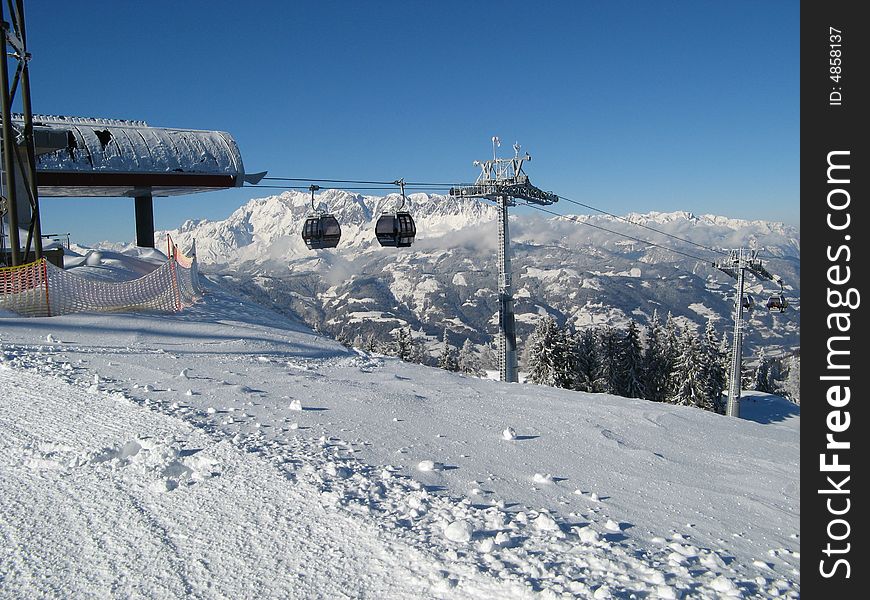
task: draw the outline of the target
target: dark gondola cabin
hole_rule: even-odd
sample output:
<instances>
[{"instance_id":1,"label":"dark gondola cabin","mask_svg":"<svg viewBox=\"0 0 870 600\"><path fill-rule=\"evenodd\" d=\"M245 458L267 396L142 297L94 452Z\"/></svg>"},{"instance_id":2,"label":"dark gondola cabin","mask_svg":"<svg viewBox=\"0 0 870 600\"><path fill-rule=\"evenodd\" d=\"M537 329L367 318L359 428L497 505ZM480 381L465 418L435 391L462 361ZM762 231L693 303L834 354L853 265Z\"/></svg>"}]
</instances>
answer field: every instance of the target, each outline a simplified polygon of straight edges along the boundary
<instances>
[{"instance_id":1,"label":"dark gondola cabin","mask_svg":"<svg viewBox=\"0 0 870 600\"><path fill-rule=\"evenodd\" d=\"M749 311L753 310L755 306L755 302L752 296L747 294L743 298L742 305L745 310Z\"/></svg>"},{"instance_id":2,"label":"dark gondola cabin","mask_svg":"<svg viewBox=\"0 0 870 600\"><path fill-rule=\"evenodd\" d=\"M775 295L769 297L766 304L766 308L770 311L778 310L780 312L784 312L788 306L788 302L783 295Z\"/></svg>"},{"instance_id":3,"label":"dark gondola cabin","mask_svg":"<svg viewBox=\"0 0 870 600\"><path fill-rule=\"evenodd\" d=\"M331 214L323 214L319 215L312 215L307 218L303 226L302 237L307 247L314 250L328 248L333 248L338 245L341 235L340 225L337 219Z\"/></svg>"},{"instance_id":4,"label":"dark gondola cabin","mask_svg":"<svg viewBox=\"0 0 870 600\"><path fill-rule=\"evenodd\" d=\"M410 247L414 241L416 233L416 227L412 216L407 212L397 212L381 215L377 221L375 231L377 239L382 246L387 247Z\"/></svg>"}]
</instances>

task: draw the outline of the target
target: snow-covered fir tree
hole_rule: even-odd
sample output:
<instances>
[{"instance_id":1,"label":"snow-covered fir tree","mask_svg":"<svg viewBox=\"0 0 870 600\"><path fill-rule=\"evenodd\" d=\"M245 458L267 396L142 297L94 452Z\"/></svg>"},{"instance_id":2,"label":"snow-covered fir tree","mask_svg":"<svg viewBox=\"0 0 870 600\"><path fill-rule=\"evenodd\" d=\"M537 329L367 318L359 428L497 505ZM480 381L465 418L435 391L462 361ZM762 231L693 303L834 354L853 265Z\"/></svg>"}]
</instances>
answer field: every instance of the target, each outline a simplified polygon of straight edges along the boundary
<instances>
[{"instance_id":1,"label":"snow-covered fir tree","mask_svg":"<svg viewBox=\"0 0 870 600\"><path fill-rule=\"evenodd\" d=\"M499 364L493 344L487 343L482 346L480 350L480 364L482 369L489 370L496 370L499 368Z\"/></svg>"},{"instance_id":2,"label":"snow-covered fir tree","mask_svg":"<svg viewBox=\"0 0 870 600\"><path fill-rule=\"evenodd\" d=\"M572 337L572 348L574 356L574 372L572 388L584 392L594 392L597 375L599 369L598 360L596 334L594 329L589 328L581 331L575 332Z\"/></svg>"},{"instance_id":3,"label":"snow-covered fir tree","mask_svg":"<svg viewBox=\"0 0 870 600\"><path fill-rule=\"evenodd\" d=\"M409 361L412 353L412 341L409 329L403 328L399 328L393 331L393 350L392 354L404 361Z\"/></svg>"},{"instance_id":4,"label":"snow-covered fir tree","mask_svg":"<svg viewBox=\"0 0 870 600\"><path fill-rule=\"evenodd\" d=\"M377 339L373 333L369 332L369 333L358 335L354 338L353 346L360 349L371 353L376 352L381 352L382 350Z\"/></svg>"},{"instance_id":5,"label":"snow-covered fir tree","mask_svg":"<svg viewBox=\"0 0 870 600\"><path fill-rule=\"evenodd\" d=\"M696 334L689 328L685 328L679 342L680 353L677 359L675 368L672 374L672 393L669 399L670 403L701 408L712 410L712 403L705 393L702 367L701 366L703 359Z\"/></svg>"},{"instance_id":6,"label":"snow-covered fir tree","mask_svg":"<svg viewBox=\"0 0 870 600\"><path fill-rule=\"evenodd\" d=\"M422 340L424 336L422 331L418 332L419 336L414 336L409 325L407 329L407 336L409 343L409 356L408 361L413 363L422 364L426 364L428 357L425 346Z\"/></svg>"},{"instance_id":7,"label":"snow-covered fir tree","mask_svg":"<svg viewBox=\"0 0 870 600\"><path fill-rule=\"evenodd\" d=\"M668 381L668 386L665 395L666 398L673 396L674 392L673 385L674 380L670 375L675 369L682 351L681 342L682 332L670 310L667 315L664 330L663 354L664 358L664 367L669 374Z\"/></svg>"},{"instance_id":8,"label":"snow-covered fir tree","mask_svg":"<svg viewBox=\"0 0 870 600\"><path fill-rule=\"evenodd\" d=\"M556 366L555 384L557 388L574 389L576 382L579 358L575 342L575 331L567 325L558 331L557 342L558 346L557 355L560 359Z\"/></svg>"},{"instance_id":9,"label":"snow-covered fir tree","mask_svg":"<svg viewBox=\"0 0 870 600\"><path fill-rule=\"evenodd\" d=\"M773 389L770 382L769 361L763 347L759 349L758 356L758 363L753 373L752 389L757 391L770 393Z\"/></svg>"},{"instance_id":10,"label":"snow-covered fir tree","mask_svg":"<svg viewBox=\"0 0 870 600\"><path fill-rule=\"evenodd\" d=\"M645 397L651 401L664 402L667 398L671 366L668 359L664 333L660 324L657 311L654 311L653 315L646 328L645 335L646 340L643 359L644 387L646 393Z\"/></svg>"},{"instance_id":11,"label":"snow-covered fir tree","mask_svg":"<svg viewBox=\"0 0 870 600\"><path fill-rule=\"evenodd\" d=\"M722 395L725 389L726 377L723 358L720 354L721 343L717 337L712 319L708 319L705 329L704 336L701 341L701 353L703 357L703 377L706 394L711 401L713 410L724 414L726 403Z\"/></svg>"},{"instance_id":12,"label":"snow-covered fir tree","mask_svg":"<svg viewBox=\"0 0 870 600\"><path fill-rule=\"evenodd\" d=\"M483 370L481 367L479 358L473 343L467 337L460 350L458 360L458 366L461 371L471 375L478 376L483 375Z\"/></svg>"},{"instance_id":13,"label":"snow-covered fir tree","mask_svg":"<svg viewBox=\"0 0 870 600\"><path fill-rule=\"evenodd\" d=\"M797 404L800 404L800 354L795 354L785 359L783 369L784 373L783 380L778 388L776 393L782 395Z\"/></svg>"},{"instance_id":14,"label":"snow-covered fir tree","mask_svg":"<svg viewBox=\"0 0 870 600\"><path fill-rule=\"evenodd\" d=\"M781 385L784 376L783 357L778 357L768 359L768 386L771 393L776 393L776 391Z\"/></svg>"},{"instance_id":15,"label":"snow-covered fir tree","mask_svg":"<svg viewBox=\"0 0 870 600\"><path fill-rule=\"evenodd\" d=\"M529 339L526 362L528 371L527 379L531 382L544 385L557 386L561 381L560 375L564 369L565 355L564 357L565 346L562 333L553 317L548 314L539 321Z\"/></svg>"},{"instance_id":16,"label":"snow-covered fir tree","mask_svg":"<svg viewBox=\"0 0 870 600\"><path fill-rule=\"evenodd\" d=\"M618 336L614 328L608 324L598 330L598 345L599 369L595 387L597 391L616 394L619 387L619 343Z\"/></svg>"},{"instance_id":17,"label":"snow-covered fir tree","mask_svg":"<svg viewBox=\"0 0 870 600\"><path fill-rule=\"evenodd\" d=\"M449 342L448 335L448 331L445 327L442 340L443 344L441 353L438 360L438 367L450 371L459 371L459 365L455 349Z\"/></svg>"},{"instance_id":18,"label":"snow-covered fir tree","mask_svg":"<svg viewBox=\"0 0 870 600\"><path fill-rule=\"evenodd\" d=\"M638 327L634 320L631 320L624 333L618 341L618 355L619 361L617 371L617 394L632 398L641 398L645 397L643 365L643 354Z\"/></svg>"}]
</instances>

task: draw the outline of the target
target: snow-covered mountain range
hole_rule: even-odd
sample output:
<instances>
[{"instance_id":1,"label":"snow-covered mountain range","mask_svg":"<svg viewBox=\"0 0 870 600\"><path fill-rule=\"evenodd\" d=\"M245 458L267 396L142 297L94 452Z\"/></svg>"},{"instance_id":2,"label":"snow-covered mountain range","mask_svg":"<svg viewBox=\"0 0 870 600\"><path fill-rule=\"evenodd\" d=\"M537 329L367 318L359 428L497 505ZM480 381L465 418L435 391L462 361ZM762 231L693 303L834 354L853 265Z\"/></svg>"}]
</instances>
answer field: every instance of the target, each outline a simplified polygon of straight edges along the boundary
<instances>
[{"instance_id":1,"label":"snow-covered mountain range","mask_svg":"<svg viewBox=\"0 0 870 600\"><path fill-rule=\"evenodd\" d=\"M334 250L310 251L300 237L302 223L312 209L308 192L289 192L248 202L223 221L188 221L169 234L186 250L194 243L203 270L220 276L240 291L283 312L298 315L316 329L349 339L371 332L385 338L392 329L406 324L436 340L446 326L459 345L467 337L477 344L488 343L496 333L496 207L486 202L426 194L410 194L406 207L417 221L418 237L411 249L384 249L374 240L374 224L381 212L397 209L401 198L395 194L379 198L330 189L316 196L315 205L336 215L342 226L341 244ZM747 336L749 355L763 343L768 356L799 346L800 231L780 223L742 220L684 212L633 214L620 218L603 215L542 218L538 213L520 207L511 218L514 287L518 329L521 342L543 313L579 327L607 323L618 326L633 318L644 325L656 310L663 316L670 311L685 323L701 324L713 317L720 332L732 329L733 281L710 265L728 249L745 246L758 249L769 270L783 278L792 308L784 314L755 310ZM749 278L749 290L762 304L778 287Z\"/></svg>"}]
</instances>

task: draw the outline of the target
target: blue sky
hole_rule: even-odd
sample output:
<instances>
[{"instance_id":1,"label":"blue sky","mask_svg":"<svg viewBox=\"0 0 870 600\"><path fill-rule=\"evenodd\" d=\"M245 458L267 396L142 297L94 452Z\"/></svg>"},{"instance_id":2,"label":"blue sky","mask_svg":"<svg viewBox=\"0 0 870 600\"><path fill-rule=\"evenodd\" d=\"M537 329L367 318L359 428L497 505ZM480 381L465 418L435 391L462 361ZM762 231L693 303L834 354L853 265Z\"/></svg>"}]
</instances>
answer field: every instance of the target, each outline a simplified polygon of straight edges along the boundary
<instances>
[{"instance_id":1,"label":"blue sky","mask_svg":"<svg viewBox=\"0 0 870 600\"><path fill-rule=\"evenodd\" d=\"M470 181L478 174L471 161L490 157L490 136L501 136L505 156L515 140L534 156L526 171L537 186L612 212L680 210L799 224L799 3L782 1L545 2L355 2L345 1L229 2L220 1L66 2L27 0L26 10L34 112L38 113L140 119L154 126L224 130L236 137L248 172L268 170L272 176L375 180ZM42 199L43 232L72 232L74 242L133 241L132 199ZM223 219L249 199L275 193L269 190L240 189L181 197L155 199L156 227L172 229L188 218ZM580 208L566 203L559 212Z\"/></svg>"}]
</instances>

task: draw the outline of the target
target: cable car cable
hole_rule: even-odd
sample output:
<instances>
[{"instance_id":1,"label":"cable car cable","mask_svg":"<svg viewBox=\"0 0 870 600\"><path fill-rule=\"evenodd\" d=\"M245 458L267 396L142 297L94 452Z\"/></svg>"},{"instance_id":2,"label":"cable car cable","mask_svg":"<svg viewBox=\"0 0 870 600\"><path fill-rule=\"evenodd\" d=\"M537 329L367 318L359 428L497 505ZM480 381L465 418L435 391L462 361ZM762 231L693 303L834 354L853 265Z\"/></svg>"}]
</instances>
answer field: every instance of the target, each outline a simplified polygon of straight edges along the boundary
<instances>
[{"instance_id":1,"label":"cable car cable","mask_svg":"<svg viewBox=\"0 0 870 600\"><path fill-rule=\"evenodd\" d=\"M322 183L342 183L363 184L386 185L393 185L395 180L391 181L345 180L347 179L327 179L305 178L271 177L263 177L264 180L283 181L313 182ZM427 186L448 188L457 185L457 182L447 183L415 182L406 182L406 186Z\"/></svg>"},{"instance_id":2,"label":"cable car cable","mask_svg":"<svg viewBox=\"0 0 870 600\"><path fill-rule=\"evenodd\" d=\"M632 236L586 222L582 221L571 215L565 215L548 210L538 206L529 204L529 207L555 216L567 219L579 224L584 225L610 233L628 239L651 246L657 247L670 252L688 257L701 262L708 263L709 260L684 252Z\"/></svg>"},{"instance_id":3,"label":"cable car cable","mask_svg":"<svg viewBox=\"0 0 870 600\"><path fill-rule=\"evenodd\" d=\"M330 187L326 186L319 189L324 190L353 191L387 191L394 190L394 187L376 187L372 186L360 187L355 186L351 187L344 186L340 187ZM276 185L264 185L258 184L256 185L243 185L244 188L274 189L289 190L308 190L310 186ZM447 190L443 187L423 188L416 186L406 186L417 192L435 192L441 190Z\"/></svg>"},{"instance_id":4,"label":"cable car cable","mask_svg":"<svg viewBox=\"0 0 870 600\"><path fill-rule=\"evenodd\" d=\"M677 235L665 232L650 226L632 221L627 218L565 196L558 195L559 199L597 212L606 215L624 222L697 247L716 254L726 254L724 252ZM353 180L341 179L293 178L285 177L264 177L263 180L280 181L314 182L333 183L344 183L381 186L394 185L394 181ZM457 184L424 182L407 182L406 187L416 189L429 188L433 190L454 188ZM321 188L325 189L342 189L350 191L384 191L394 188L380 187L368 187L364 188ZM273 186L253 185L248 187L258 187L266 189L307 189L307 186Z\"/></svg>"},{"instance_id":5,"label":"cable car cable","mask_svg":"<svg viewBox=\"0 0 870 600\"><path fill-rule=\"evenodd\" d=\"M640 223L633 222L625 217L614 214L604 210L563 196L557 196L562 200L578 205L625 222L660 234L701 248L716 254L726 254L721 250L716 250L712 248L679 236L674 235Z\"/></svg>"}]
</instances>

